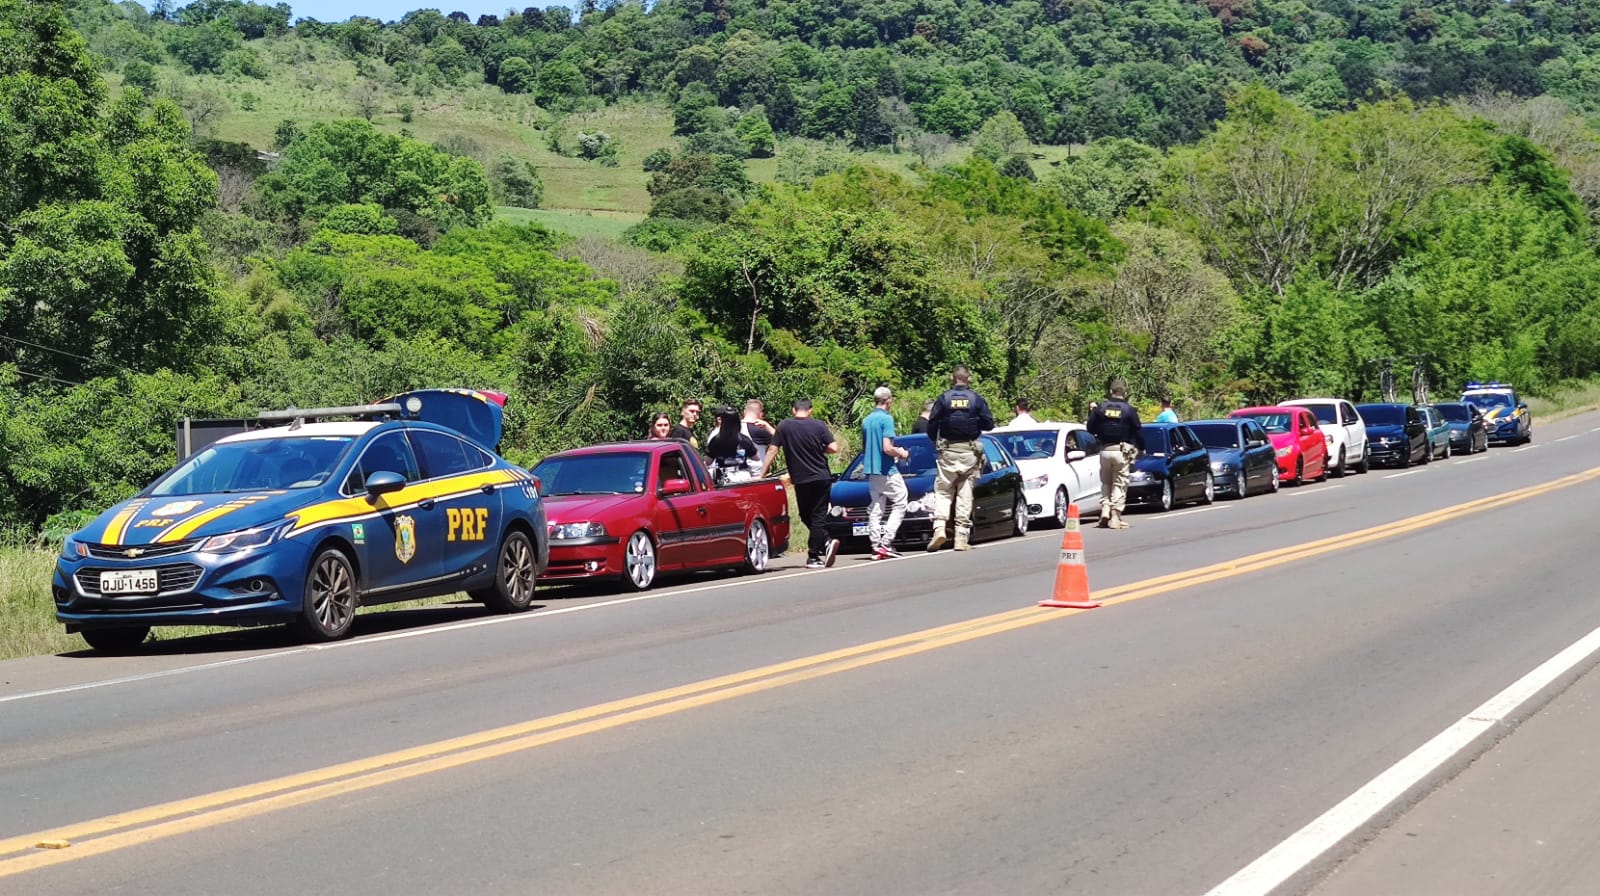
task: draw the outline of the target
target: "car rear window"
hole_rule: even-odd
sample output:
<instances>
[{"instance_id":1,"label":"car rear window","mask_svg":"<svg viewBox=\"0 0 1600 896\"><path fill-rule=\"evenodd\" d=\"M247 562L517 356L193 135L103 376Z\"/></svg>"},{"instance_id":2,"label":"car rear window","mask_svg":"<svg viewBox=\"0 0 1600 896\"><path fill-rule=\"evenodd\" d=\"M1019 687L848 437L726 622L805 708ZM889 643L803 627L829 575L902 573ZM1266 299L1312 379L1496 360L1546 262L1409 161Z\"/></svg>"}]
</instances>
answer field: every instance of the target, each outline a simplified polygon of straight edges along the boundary
<instances>
[{"instance_id":1,"label":"car rear window","mask_svg":"<svg viewBox=\"0 0 1600 896\"><path fill-rule=\"evenodd\" d=\"M1204 445L1209 448L1240 448L1239 431L1237 426L1230 424L1191 424L1190 428L1199 438Z\"/></svg>"}]
</instances>

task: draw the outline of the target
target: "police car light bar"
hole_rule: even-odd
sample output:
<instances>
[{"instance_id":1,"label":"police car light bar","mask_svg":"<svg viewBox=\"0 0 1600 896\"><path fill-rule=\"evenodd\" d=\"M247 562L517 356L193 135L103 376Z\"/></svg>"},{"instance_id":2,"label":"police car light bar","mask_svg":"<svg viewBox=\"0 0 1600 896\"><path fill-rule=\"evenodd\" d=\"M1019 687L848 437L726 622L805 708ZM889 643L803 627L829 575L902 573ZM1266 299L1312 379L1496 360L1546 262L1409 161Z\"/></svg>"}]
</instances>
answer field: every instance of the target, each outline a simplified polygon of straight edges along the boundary
<instances>
[{"instance_id":1,"label":"police car light bar","mask_svg":"<svg viewBox=\"0 0 1600 896\"><path fill-rule=\"evenodd\" d=\"M276 411L263 411L258 414L258 419L265 421L290 421L292 427L298 427L308 419L315 419L338 416L368 416L389 414L398 415L403 410L399 404L390 403L339 407L300 409L292 408Z\"/></svg>"}]
</instances>

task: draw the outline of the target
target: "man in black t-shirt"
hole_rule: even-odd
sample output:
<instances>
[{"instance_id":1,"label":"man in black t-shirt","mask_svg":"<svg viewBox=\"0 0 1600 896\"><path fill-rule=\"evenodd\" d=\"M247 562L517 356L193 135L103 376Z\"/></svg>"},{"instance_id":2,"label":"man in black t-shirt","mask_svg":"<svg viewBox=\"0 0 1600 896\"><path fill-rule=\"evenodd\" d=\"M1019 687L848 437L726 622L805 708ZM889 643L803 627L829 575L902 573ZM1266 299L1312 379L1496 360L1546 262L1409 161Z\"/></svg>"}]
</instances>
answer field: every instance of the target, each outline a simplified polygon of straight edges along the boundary
<instances>
[{"instance_id":1,"label":"man in black t-shirt","mask_svg":"<svg viewBox=\"0 0 1600 896\"><path fill-rule=\"evenodd\" d=\"M698 423L703 405L698 400L690 399L683 403L681 409L680 422L671 429L670 437L686 441L697 450L700 446L693 429Z\"/></svg>"},{"instance_id":2,"label":"man in black t-shirt","mask_svg":"<svg viewBox=\"0 0 1600 896\"><path fill-rule=\"evenodd\" d=\"M761 468L761 477L767 476L780 447L784 451L791 483L795 492L799 513L809 528L807 568L818 569L831 566L836 558L839 543L827 536L827 514L832 478L828 456L839 452L838 442L826 424L812 417L812 401L798 398L793 405L793 417L780 423L777 427Z\"/></svg>"}]
</instances>

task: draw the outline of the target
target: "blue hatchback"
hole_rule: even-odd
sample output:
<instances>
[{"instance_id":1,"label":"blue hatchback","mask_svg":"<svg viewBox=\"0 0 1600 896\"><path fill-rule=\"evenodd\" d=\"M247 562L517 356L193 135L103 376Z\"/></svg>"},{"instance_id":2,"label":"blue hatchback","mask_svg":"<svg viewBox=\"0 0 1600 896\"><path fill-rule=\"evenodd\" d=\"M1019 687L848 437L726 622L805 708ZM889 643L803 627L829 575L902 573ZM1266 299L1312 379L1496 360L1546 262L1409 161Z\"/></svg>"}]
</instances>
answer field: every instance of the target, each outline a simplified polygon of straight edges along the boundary
<instances>
[{"instance_id":1,"label":"blue hatchback","mask_svg":"<svg viewBox=\"0 0 1600 896\"><path fill-rule=\"evenodd\" d=\"M58 620L98 650L132 650L158 625L254 625L291 622L310 640L332 640L348 635L358 606L466 592L495 612L526 610L548 558L545 514L534 476L490 451L500 438L502 395L464 390L431 390L403 395L377 406L293 412L294 423L232 435L198 450L131 499L112 507L64 542L52 582ZM319 415L363 418L342 422L304 422Z\"/></svg>"}]
</instances>

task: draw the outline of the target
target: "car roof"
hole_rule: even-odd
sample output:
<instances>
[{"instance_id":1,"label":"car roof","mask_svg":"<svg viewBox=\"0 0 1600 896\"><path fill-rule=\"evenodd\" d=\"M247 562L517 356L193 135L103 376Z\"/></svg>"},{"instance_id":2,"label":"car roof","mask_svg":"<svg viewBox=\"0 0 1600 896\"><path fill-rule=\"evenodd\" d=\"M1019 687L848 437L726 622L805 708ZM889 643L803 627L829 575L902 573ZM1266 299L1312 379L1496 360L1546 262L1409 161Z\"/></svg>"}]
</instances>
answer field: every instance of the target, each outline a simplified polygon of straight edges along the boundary
<instances>
[{"instance_id":1,"label":"car roof","mask_svg":"<svg viewBox=\"0 0 1600 896\"><path fill-rule=\"evenodd\" d=\"M653 453L670 448L680 447L689 448L689 443L681 439L653 440L641 440L613 442L580 447L552 453L545 458L556 457L567 457L614 453L624 451Z\"/></svg>"},{"instance_id":2,"label":"car roof","mask_svg":"<svg viewBox=\"0 0 1600 896\"><path fill-rule=\"evenodd\" d=\"M1240 408L1230 412L1230 416L1250 416L1264 414L1272 414L1291 413L1305 410L1304 406L1269 405Z\"/></svg>"},{"instance_id":3,"label":"car roof","mask_svg":"<svg viewBox=\"0 0 1600 896\"><path fill-rule=\"evenodd\" d=\"M219 444L294 438L359 437L382 425L384 421L344 421L340 422L315 422L294 426L287 425L246 431L217 440L214 444Z\"/></svg>"},{"instance_id":4,"label":"car roof","mask_svg":"<svg viewBox=\"0 0 1600 896\"><path fill-rule=\"evenodd\" d=\"M1232 417L1228 418L1213 418L1185 421L1188 425L1221 424L1236 426L1251 422L1247 417Z\"/></svg>"},{"instance_id":5,"label":"car roof","mask_svg":"<svg viewBox=\"0 0 1600 896\"><path fill-rule=\"evenodd\" d=\"M1362 408L1404 408L1413 406L1400 402L1375 402L1371 403L1365 403L1357 405L1358 410Z\"/></svg>"},{"instance_id":6,"label":"car roof","mask_svg":"<svg viewBox=\"0 0 1600 896\"><path fill-rule=\"evenodd\" d=\"M1024 432L1029 432L1049 430L1082 430L1086 428L1084 424L1070 421L1066 422L1042 421L1033 424L1010 424L990 430L991 433Z\"/></svg>"},{"instance_id":7,"label":"car roof","mask_svg":"<svg viewBox=\"0 0 1600 896\"><path fill-rule=\"evenodd\" d=\"M1326 397L1310 397L1306 398L1299 398L1287 400L1280 402L1281 405L1292 406L1307 406L1319 404L1337 404L1345 401L1345 399Z\"/></svg>"}]
</instances>

